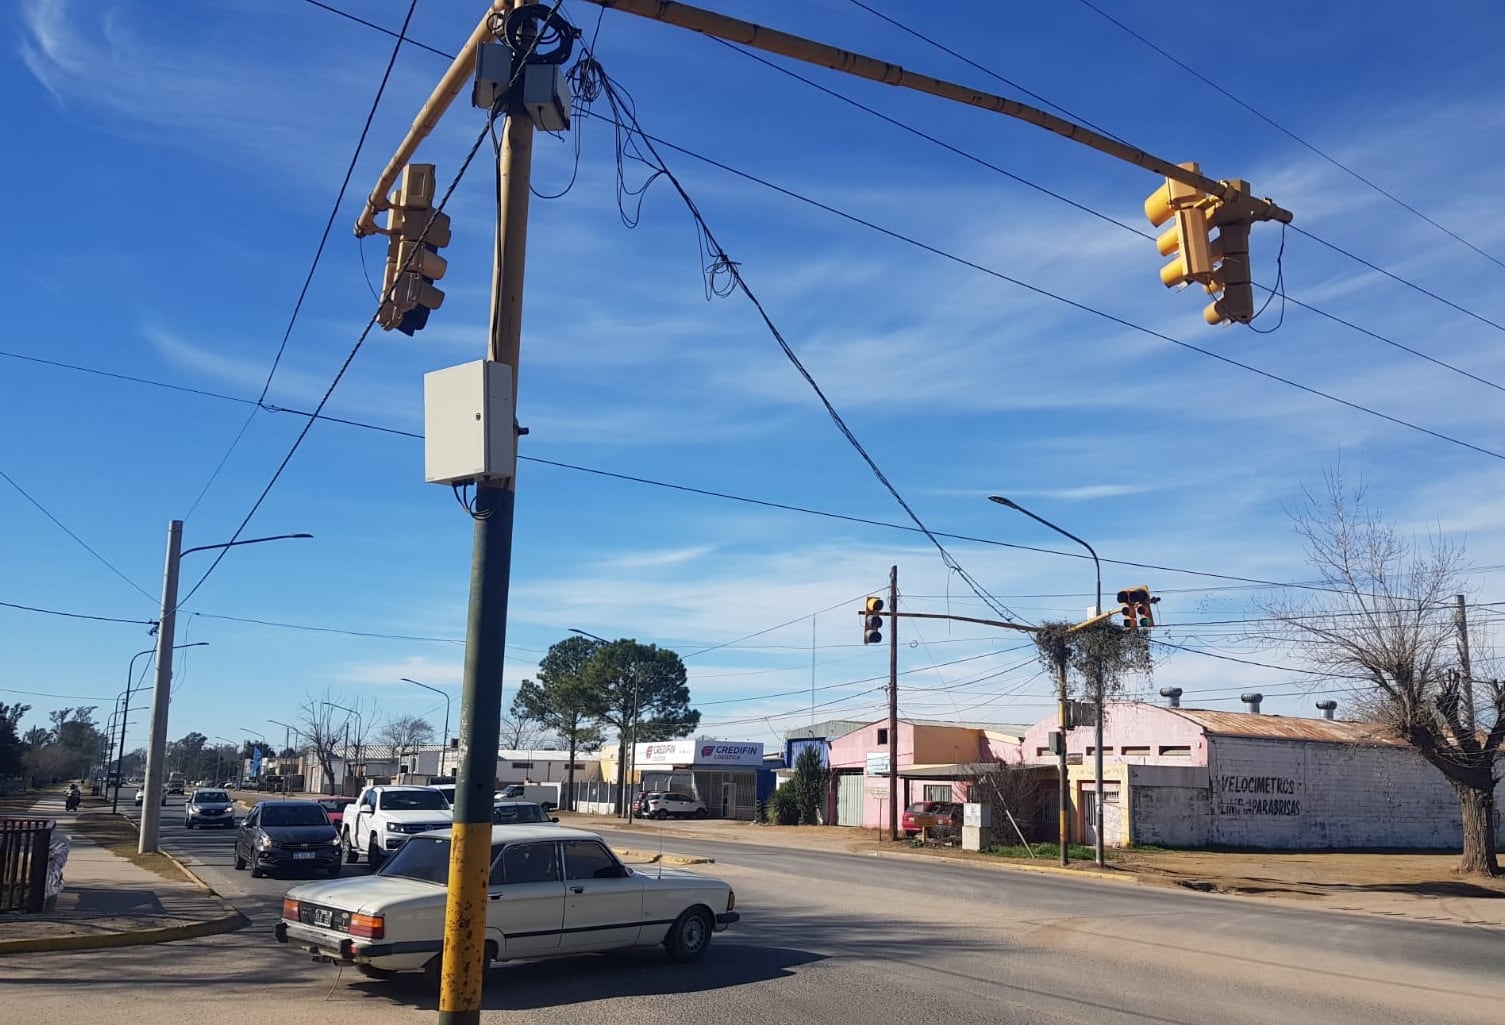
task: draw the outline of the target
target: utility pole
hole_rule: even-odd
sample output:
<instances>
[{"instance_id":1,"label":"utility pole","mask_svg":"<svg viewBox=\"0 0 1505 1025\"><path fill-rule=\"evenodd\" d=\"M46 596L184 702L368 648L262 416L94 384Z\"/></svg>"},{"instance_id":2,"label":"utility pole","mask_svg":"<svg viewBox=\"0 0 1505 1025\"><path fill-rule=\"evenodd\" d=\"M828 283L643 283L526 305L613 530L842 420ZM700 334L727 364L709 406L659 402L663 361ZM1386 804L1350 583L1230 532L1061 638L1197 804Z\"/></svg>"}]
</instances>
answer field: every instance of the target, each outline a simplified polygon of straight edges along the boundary
<instances>
[{"instance_id":1,"label":"utility pole","mask_svg":"<svg viewBox=\"0 0 1505 1025\"><path fill-rule=\"evenodd\" d=\"M889 608L892 615L890 622L890 653L888 703L888 785L889 792L888 811L888 840L895 843L899 834L898 791L898 653L897 626L898 595L897 578L897 565L891 567L890 580Z\"/></svg>"},{"instance_id":2,"label":"utility pole","mask_svg":"<svg viewBox=\"0 0 1505 1025\"><path fill-rule=\"evenodd\" d=\"M492 823L491 816L502 706L503 674L516 484L515 477L476 479L471 579L459 730L460 754L453 821L439 1004L441 1025L479 1025L484 970ZM499 157L500 180L487 360L511 367L512 409L516 406L534 126L517 87L508 90ZM526 28L522 60L533 49L532 29Z\"/></svg>"},{"instance_id":3,"label":"utility pole","mask_svg":"<svg viewBox=\"0 0 1505 1025\"><path fill-rule=\"evenodd\" d=\"M1456 641L1461 677L1460 699L1461 705L1461 723L1470 733L1476 729L1473 684L1469 649L1466 604L1466 597L1462 594L1456 594L1455 599L1454 623L1456 634Z\"/></svg>"},{"instance_id":4,"label":"utility pole","mask_svg":"<svg viewBox=\"0 0 1505 1025\"><path fill-rule=\"evenodd\" d=\"M147 755L138 854L157 852L161 810L160 797L164 783L164 765L168 714L171 697L172 660L182 535L182 520L170 520L160 617L158 627L155 682L154 686L150 740Z\"/></svg>"},{"instance_id":5,"label":"utility pole","mask_svg":"<svg viewBox=\"0 0 1505 1025\"><path fill-rule=\"evenodd\" d=\"M1063 867L1069 863L1069 808L1070 790L1068 776L1067 741L1070 723L1067 677L1067 661L1064 640L1061 649L1056 655L1058 682L1059 739L1058 762L1058 832L1059 862Z\"/></svg>"}]
</instances>

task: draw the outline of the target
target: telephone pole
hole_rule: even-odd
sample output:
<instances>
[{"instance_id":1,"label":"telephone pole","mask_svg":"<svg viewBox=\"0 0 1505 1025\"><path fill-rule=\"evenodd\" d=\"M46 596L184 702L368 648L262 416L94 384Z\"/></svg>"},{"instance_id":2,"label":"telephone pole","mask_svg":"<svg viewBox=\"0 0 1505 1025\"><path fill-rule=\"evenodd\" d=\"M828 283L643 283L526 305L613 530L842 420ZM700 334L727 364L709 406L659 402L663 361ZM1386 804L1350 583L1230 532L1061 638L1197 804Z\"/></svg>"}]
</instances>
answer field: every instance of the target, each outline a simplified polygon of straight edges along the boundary
<instances>
[{"instance_id":1,"label":"telephone pole","mask_svg":"<svg viewBox=\"0 0 1505 1025\"><path fill-rule=\"evenodd\" d=\"M898 606L897 565L891 567L890 581L889 608L891 613L889 646L890 650L888 701L888 840L895 843L899 835L898 788L898 666L897 612Z\"/></svg>"},{"instance_id":2,"label":"telephone pole","mask_svg":"<svg viewBox=\"0 0 1505 1025\"><path fill-rule=\"evenodd\" d=\"M1475 718L1474 696L1469 647L1465 595L1459 594L1454 596L1455 605L1454 620L1456 642L1461 678L1460 697L1461 711L1460 720L1465 729L1471 732L1476 729Z\"/></svg>"}]
</instances>

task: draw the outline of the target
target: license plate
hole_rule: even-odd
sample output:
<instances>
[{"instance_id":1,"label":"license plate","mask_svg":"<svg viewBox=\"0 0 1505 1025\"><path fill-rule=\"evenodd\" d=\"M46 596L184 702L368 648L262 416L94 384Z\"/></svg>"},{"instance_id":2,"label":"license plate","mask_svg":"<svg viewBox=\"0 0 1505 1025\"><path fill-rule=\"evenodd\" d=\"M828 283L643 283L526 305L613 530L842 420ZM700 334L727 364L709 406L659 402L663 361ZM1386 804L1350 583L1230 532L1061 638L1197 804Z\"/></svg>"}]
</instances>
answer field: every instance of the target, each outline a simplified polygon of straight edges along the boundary
<instances>
[{"instance_id":1,"label":"license plate","mask_svg":"<svg viewBox=\"0 0 1505 1025\"><path fill-rule=\"evenodd\" d=\"M332 923L332 914L331 910L322 908L315 908L313 915L313 924L317 926L326 927L330 927Z\"/></svg>"},{"instance_id":2,"label":"license plate","mask_svg":"<svg viewBox=\"0 0 1505 1025\"><path fill-rule=\"evenodd\" d=\"M300 851L292 853L293 860L311 860L315 858L317 852L311 851Z\"/></svg>"}]
</instances>

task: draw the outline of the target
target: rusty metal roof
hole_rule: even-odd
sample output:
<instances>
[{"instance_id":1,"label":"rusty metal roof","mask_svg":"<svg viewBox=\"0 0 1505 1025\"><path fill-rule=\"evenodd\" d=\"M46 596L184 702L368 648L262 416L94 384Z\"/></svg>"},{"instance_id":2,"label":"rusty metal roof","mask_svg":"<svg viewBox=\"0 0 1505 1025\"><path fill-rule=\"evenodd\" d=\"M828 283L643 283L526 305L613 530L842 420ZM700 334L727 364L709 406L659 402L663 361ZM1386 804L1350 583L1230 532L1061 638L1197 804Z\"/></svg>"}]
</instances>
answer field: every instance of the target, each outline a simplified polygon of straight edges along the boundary
<instances>
[{"instance_id":1,"label":"rusty metal roof","mask_svg":"<svg viewBox=\"0 0 1505 1025\"><path fill-rule=\"evenodd\" d=\"M1267 714L1183 708L1165 708L1166 711L1194 722L1210 735L1404 747L1407 743L1383 725L1377 723L1291 717Z\"/></svg>"}]
</instances>

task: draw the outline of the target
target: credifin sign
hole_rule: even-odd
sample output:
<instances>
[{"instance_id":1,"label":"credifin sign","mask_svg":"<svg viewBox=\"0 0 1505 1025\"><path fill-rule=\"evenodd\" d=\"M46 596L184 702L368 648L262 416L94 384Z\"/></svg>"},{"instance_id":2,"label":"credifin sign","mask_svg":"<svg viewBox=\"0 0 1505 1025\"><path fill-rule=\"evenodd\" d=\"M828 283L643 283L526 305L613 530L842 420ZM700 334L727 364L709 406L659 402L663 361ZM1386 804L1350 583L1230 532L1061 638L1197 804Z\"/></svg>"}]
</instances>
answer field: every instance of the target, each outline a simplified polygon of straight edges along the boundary
<instances>
[{"instance_id":1,"label":"credifin sign","mask_svg":"<svg viewBox=\"0 0 1505 1025\"><path fill-rule=\"evenodd\" d=\"M636 764L640 767L658 765L669 766L762 767L764 745L760 742L725 742L702 738L693 740L681 740L638 744L636 750Z\"/></svg>"}]
</instances>

